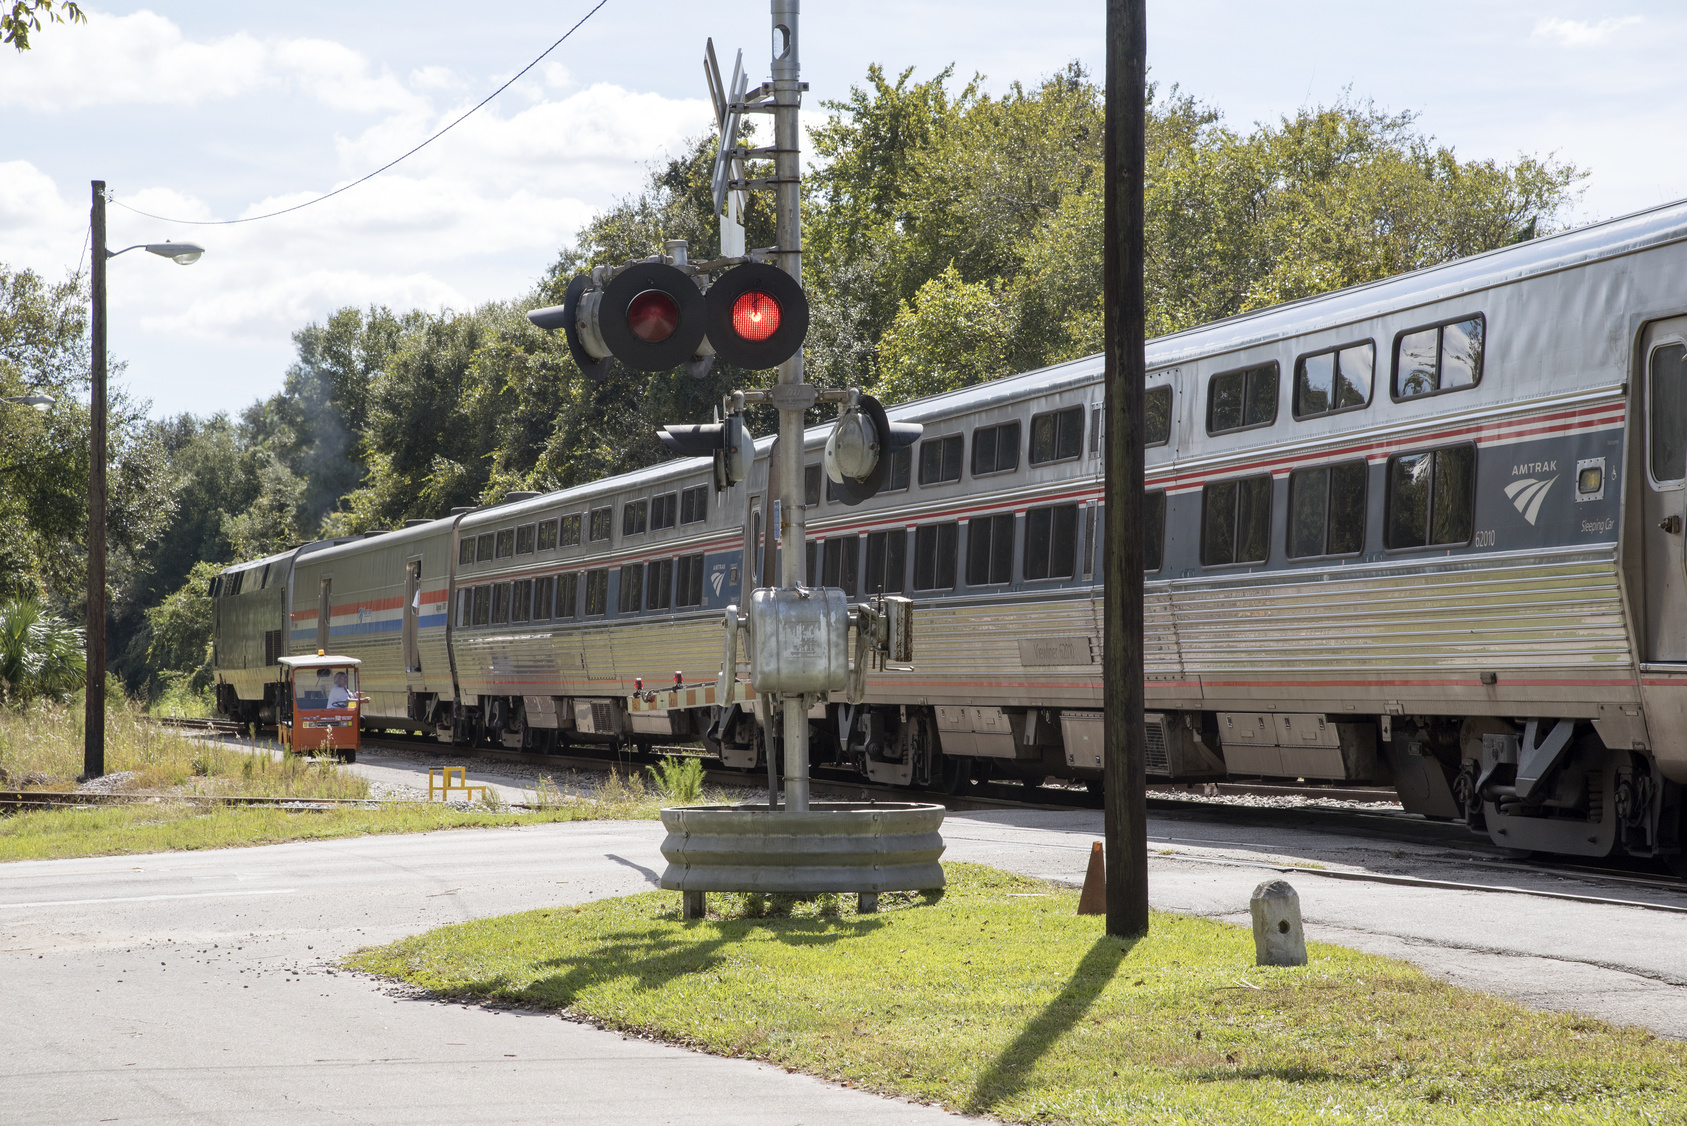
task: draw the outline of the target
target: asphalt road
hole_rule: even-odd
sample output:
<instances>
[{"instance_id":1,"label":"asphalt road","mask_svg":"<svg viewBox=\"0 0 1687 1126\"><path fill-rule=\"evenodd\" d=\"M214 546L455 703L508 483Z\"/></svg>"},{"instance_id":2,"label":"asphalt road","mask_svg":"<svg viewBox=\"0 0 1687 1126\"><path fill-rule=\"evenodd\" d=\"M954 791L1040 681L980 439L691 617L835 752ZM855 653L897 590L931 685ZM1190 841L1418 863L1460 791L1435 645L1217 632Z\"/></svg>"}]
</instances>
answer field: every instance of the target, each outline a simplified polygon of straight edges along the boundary
<instances>
[{"instance_id":1,"label":"asphalt road","mask_svg":"<svg viewBox=\"0 0 1687 1126\"><path fill-rule=\"evenodd\" d=\"M403 1123L539 1122L757 1124L953 1121L954 1116L751 1063L707 1057L552 1018L420 1001L333 967L343 953L453 921L646 889L660 869L659 824L623 821L364 838L209 852L0 865L0 948L8 1010L0 1028L4 1122ZM1402 956L1463 983L1687 1036L1687 915L1511 895L1392 887L1297 875L1309 935ZM1402 846L1358 838L1154 818L1151 895L1160 906L1240 919L1267 863L1313 860L1334 869L1392 870L1588 894L1634 896L1687 905L1687 896L1598 886L1490 867L1436 845ZM1053 878L1080 880L1099 813L1012 812L951 815L945 829L951 859L974 859Z\"/></svg>"}]
</instances>

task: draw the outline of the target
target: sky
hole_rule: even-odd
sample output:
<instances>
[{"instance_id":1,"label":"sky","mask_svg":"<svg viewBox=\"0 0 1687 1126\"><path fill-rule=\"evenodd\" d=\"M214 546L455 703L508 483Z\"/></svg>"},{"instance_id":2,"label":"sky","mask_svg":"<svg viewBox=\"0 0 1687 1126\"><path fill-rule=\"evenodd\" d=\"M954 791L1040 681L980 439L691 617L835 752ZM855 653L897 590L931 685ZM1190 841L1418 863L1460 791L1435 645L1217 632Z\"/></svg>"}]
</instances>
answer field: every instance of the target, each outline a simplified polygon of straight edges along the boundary
<instances>
[{"instance_id":1,"label":"sky","mask_svg":"<svg viewBox=\"0 0 1687 1126\"><path fill-rule=\"evenodd\" d=\"M58 279L86 263L90 180L107 181L110 248L169 239L201 242L207 254L191 268L139 252L112 260L108 272L110 349L127 367L120 379L157 414L235 412L279 388L294 354L291 333L345 305L455 310L526 294L593 213L638 190L652 166L713 126L700 67L704 40L712 35L725 67L742 47L752 86L767 75L770 19L766 0L611 0L560 47L481 111L396 168L333 199L275 219L214 227L166 220L243 218L305 201L362 176L413 146L507 81L589 10L595 0L511 0L476 6L430 0L292 0L285 4L183 2L84 4L86 25L47 25L27 54L0 47L0 263ZM1412 5L1240 0L1148 0L1150 78L1198 97L1240 129L1346 96L1418 114L1418 126L1467 159L1551 154L1590 172L1572 220L1589 222L1687 196L1687 150L1677 142L1687 101L1687 8L1669 2L1600 3L1422 0ZM1040 79L1075 59L1102 75L1104 1L808 0L801 17L799 47L811 123L876 61L892 72L983 74L988 90Z\"/></svg>"}]
</instances>

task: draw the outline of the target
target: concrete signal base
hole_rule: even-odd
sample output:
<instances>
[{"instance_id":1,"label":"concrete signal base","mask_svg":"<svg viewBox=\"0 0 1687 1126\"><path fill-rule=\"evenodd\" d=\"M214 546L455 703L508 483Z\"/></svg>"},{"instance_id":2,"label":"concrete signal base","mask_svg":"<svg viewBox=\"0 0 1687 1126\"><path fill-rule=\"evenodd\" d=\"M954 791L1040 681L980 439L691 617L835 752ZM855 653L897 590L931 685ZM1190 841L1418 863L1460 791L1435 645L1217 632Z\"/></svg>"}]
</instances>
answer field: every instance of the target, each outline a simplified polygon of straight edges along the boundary
<instances>
[{"instance_id":1,"label":"concrete signal base","mask_svg":"<svg viewBox=\"0 0 1687 1126\"><path fill-rule=\"evenodd\" d=\"M862 911L875 910L878 892L941 889L946 883L939 859L945 847L939 831L946 811L942 805L921 803L816 802L804 813L753 806L672 807L660 811L667 834L660 848L668 864L659 886L684 892L683 917L702 917L705 893L712 891L790 894L857 893Z\"/></svg>"}]
</instances>

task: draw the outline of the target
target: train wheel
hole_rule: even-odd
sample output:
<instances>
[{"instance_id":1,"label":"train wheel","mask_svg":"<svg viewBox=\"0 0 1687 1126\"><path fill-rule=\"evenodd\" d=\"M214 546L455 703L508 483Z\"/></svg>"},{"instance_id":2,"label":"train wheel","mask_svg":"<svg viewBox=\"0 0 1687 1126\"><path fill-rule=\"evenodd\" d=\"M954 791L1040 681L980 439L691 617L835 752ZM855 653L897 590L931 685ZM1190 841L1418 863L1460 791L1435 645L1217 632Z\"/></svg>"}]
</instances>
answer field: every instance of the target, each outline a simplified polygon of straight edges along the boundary
<instances>
[{"instance_id":1,"label":"train wheel","mask_svg":"<svg viewBox=\"0 0 1687 1126\"><path fill-rule=\"evenodd\" d=\"M959 793L970 784L973 774L973 759L944 756L940 762L929 789L941 793L951 795Z\"/></svg>"}]
</instances>

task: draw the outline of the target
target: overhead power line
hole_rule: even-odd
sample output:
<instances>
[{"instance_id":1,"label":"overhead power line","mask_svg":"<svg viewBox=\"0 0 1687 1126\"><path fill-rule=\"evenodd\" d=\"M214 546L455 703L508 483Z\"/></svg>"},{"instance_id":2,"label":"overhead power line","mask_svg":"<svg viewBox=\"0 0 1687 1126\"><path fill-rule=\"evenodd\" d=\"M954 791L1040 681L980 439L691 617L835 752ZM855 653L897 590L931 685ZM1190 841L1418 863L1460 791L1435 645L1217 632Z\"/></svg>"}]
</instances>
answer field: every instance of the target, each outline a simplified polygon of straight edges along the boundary
<instances>
[{"instance_id":1,"label":"overhead power line","mask_svg":"<svg viewBox=\"0 0 1687 1126\"><path fill-rule=\"evenodd\" d=\"M164 222L192 225L230 225L252 222L284 215L322 202L360 185L389 170L435 141L495 99L569 38L610 0L600 0L563 35L503 84L474 106L408 151L360 178L315 198L272 212L228 220L195 220L162 216L140 210L114 199L110 202L133 213Z\"/></svg>"}]
</instances>

